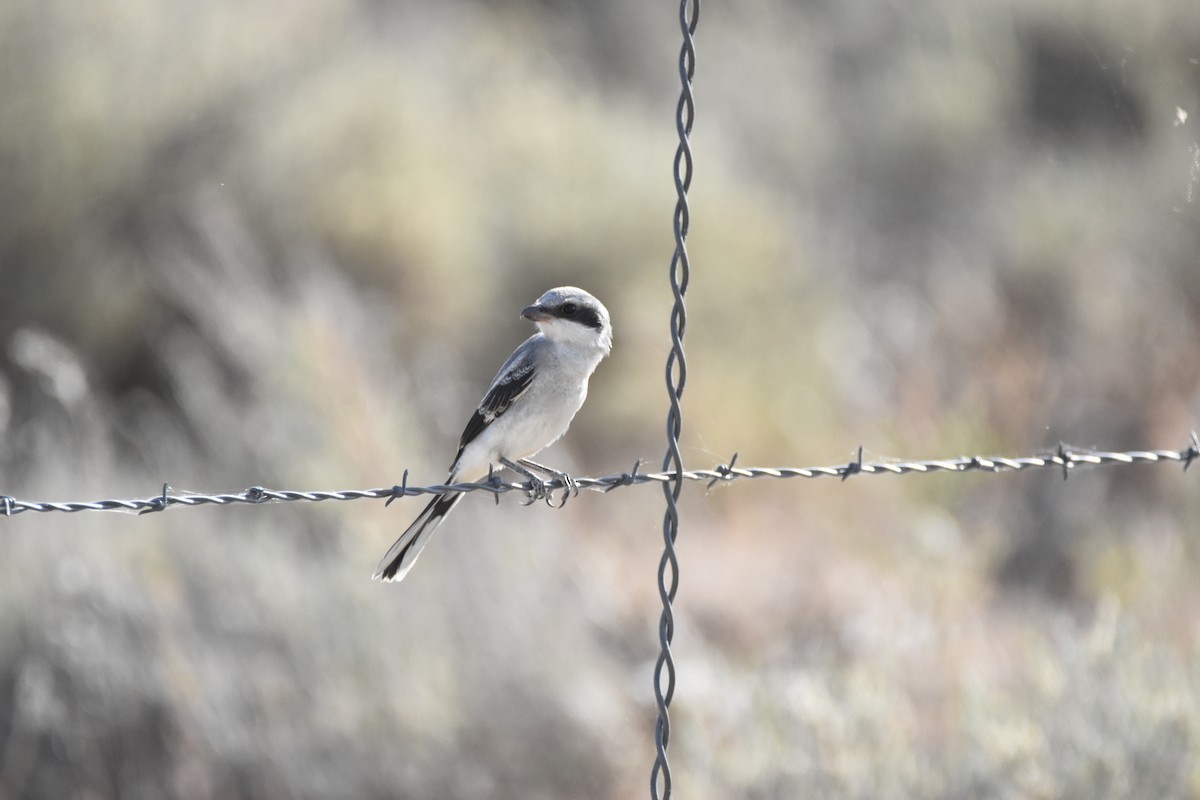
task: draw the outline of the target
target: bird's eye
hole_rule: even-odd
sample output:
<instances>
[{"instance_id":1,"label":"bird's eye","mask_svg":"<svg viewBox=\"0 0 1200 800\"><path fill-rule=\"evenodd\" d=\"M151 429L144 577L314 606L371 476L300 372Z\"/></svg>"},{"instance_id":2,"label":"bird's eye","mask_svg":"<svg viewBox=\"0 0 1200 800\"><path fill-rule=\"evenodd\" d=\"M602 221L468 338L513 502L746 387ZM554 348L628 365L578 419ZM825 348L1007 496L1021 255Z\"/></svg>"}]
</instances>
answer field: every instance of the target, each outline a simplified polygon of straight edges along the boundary
<instances>
[{"instance_id":1,"label":"bird's eye","mask_svg":"<svg viewBox=\"0 0 1200 800\"><path fill-rule=\"evenodd\" d=\"M572 316L577 312L578 306L572 302L567 302L562 305L561 308L562 313L567 316Z\"/></svg>"}]
</instances>

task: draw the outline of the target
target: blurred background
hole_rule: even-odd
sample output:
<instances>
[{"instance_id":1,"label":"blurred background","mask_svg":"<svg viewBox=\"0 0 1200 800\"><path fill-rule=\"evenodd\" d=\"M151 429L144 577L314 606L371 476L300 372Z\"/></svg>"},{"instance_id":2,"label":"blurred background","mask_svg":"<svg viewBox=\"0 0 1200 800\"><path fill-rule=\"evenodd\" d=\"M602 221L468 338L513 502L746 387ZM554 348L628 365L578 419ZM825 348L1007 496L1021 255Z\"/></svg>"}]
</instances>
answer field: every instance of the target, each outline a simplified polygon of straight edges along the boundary
<instances>
[{"instance_id":1,"label":"blurred background","mask_svg":"<svg viewBox=\"0 0 1200 800\"><path fill-rule=\"evenodd\" d=\"M441 481L462 427L502 358L531 331L518 311L549 286L576 283L603 298L612 313L617 341L570 433L543 460L584 476L662 462L679 34L675 3L484 2L8 0L0 9L0 492L35 501L150 496L167 480L176 491L360 488ZM1181 449L1200 415L1200 23L1193 0L747 1L706 4L699 24L684 449L688 466L843 464L864 444L867 460L1040 452L1058 446ZM647 795L653 737L662 492L648 485L580 497L559 511L469 496L400 586L369 581L377 560L424 502L201 508L152 515L27 513L0 522L0 798L627 798ZM1165 466L1011 474L691 485L684 491L671 756L677 794L691 798L1200 798L1200 493L1196 474Z\"/></svg>"}]
</instances>

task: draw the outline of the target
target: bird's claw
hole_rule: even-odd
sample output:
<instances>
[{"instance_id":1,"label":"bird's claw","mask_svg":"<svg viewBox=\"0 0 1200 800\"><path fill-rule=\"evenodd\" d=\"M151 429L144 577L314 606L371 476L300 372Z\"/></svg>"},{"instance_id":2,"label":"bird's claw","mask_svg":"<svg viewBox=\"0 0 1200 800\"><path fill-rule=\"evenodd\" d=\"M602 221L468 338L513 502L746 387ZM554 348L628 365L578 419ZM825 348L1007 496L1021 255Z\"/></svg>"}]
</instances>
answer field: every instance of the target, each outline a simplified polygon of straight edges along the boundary
<instances>
[{"instance_id":1,"label":"bird's claw","mask_svg":"<svg viewBox=\"0 0 1200 800\"><path fill-rule=\"evenodd\" d=\"M540 478L534 478L530 480L529 501L526 506L538 500L544 500L548 507L555 509L561 509L570 498L578 495L579 489L575 480L569 475L565 473L557 473L553 480L544 480ZM563 492L560 500L555 503L555 492L558 487L554 485L556 480L562 484Z\"/></svg>"},{"instance_id":2,"label":"bird's claw","mask_svg":"<svg viewBox=\"0 0 1200 800\"><path fill-rule=\"evenodd\" d=\"M572 496L572 490L573 480L569 484L565 478L562 482L564 484L562 498L556 505L554 501L553 488L550 487L550 483L547 483L548 490L545 501L549 508L559 509L566 505L567 500Z\"/></svg>"},{"instance_id":3,"label":"bird's claw","mask_svg":"<svg viewBox=\"0 0 1200 800\"><path fill-rule=\"evenodd\" d=\"M528 481L527 500L523 505L530 505L539 500L545 500L548 506L555 509L562 508L570 498L579 494L579 484L567 473L525 459L515 463L502 458L502 463L525 477ZM557 487L553 485L556 480L562 484L563 492L561 500L555 504L554 493ZM554 477L548 482L532 471L537 470Z\"/></svg>"},{"instance_id":4,"label":"bird's claw","mask_svg":"<svg viewBox=\"0 0 1200 800\"><path fill-rule=\"evenodd\" d=\"M554 505L552 496L547 498L547 504L553 508L562 508L570 498L578 496L580 489L576 480L567 473L563 472L556 475L563 485L563 492L561 500L558 505Z\"/></svg>"},{"instance_id":5,"label":"bird's claw","mask_svg":"<svg viewBox=\"0 0 1200 800\"><path fill-rule=\"evenodd\" d=\"M563 507L570 498L578 495L580 490L577 481L567 473L526 459L523 464L528 467L539 470L551 476L561 484L563 493L560 501L555 505L553 494L553 489L549 483L545 483L547 490L544 498L549 507L558 509Z\"/></svg>"},{"instance_id":6,"label":"bird's claw","mask_svg":"<svg viewBox=\"0 0 1200 800\"><path fill-rule=\"evenodd\" d=\"M544 499L549 503L552 495L552 490L548 482L541 479L535 476L531 475L527 478L529 487L526 493L526 498L521 504L526 507L533 504L539 500Z\"/></svg>"}]
</instances>

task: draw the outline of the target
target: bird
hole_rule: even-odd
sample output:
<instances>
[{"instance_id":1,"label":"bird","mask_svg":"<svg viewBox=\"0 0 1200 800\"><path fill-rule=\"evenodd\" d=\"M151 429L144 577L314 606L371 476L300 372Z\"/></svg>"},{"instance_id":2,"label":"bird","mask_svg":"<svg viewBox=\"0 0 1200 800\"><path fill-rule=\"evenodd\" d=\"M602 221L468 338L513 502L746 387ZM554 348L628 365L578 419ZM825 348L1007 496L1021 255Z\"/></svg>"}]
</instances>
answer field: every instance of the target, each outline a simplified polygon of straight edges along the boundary
<instances>
[{"instance_id":1,"label":"bird","mask_svg":"<svg viewBox=\"0 0 1200 800\"><path fill-rule=\"evenodd\" d=\"M537 470L559 477L566 490L574 487L569 475L529 460L562 437L587 397L589 379L598 365L611 351L613 333L608 310L596 297L577 287L563 286L548 290L520 313L539 329L513 351L495 376L464 430L445 484L475 482L493 473L495 466L511 468L533 481L541 480L529 470ZM438 526L462 498L463 493L447 491L436 495L383 556L372 579L398 583L406 576Z\"/></svg>"}]
</instances>

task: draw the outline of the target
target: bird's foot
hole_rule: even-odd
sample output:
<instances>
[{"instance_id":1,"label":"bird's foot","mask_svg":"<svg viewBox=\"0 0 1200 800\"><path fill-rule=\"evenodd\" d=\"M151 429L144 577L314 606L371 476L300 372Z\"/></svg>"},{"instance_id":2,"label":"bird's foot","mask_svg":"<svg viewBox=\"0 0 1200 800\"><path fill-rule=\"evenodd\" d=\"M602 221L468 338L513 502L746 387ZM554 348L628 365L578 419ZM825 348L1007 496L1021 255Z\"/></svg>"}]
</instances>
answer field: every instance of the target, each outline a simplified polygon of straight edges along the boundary
<instances>
[{"instance_id":1,"label":"bird's foot","mask_svg":"<svg viewBox=\"0 0 1200 800\"><path fill-rule=\"evenodd\" d=\"M568 474L527 459L522 459L516 462L501 458L501 463L526 478L529 483L527 506L538 500L545 500L548 506L555 508L562 508L569 498L578 494L579 490L577 482ZM556 504L554 500L555 482L560 484L564 491L561 500ZM532 470L537 470L551 476L554 480L547 481Z\"/></svg>"},{"instance_id":2,"label":"bird's foot","mask_svg":"<svg viewBox=\"0 0 1200 800\"><path fill-rule=\"evenodd\" d=\"M551 504L553 485L525 467L521 463L513 462L505 458L500 458L502 465L516 472L526 479L529 485L527 492L527 499L521 504L526 506L543 499Z\"/></svg>"},{"instance_id":3,"label":"bird's foot","mask_svg":"<svg viewBox=\"0 0 1200 800\"><path fill-rule=\"evenodd\" d=\"M563 494L559 503L554 505L552 493L545 498L548 505L553 508L562 508L570 498L578 495L580 490L576 481L567 473L541 464L528 459L522 459L519 463L530 469L535 469L551 476L561 483L563 490Z\"/></svg>"}]
</instances>

